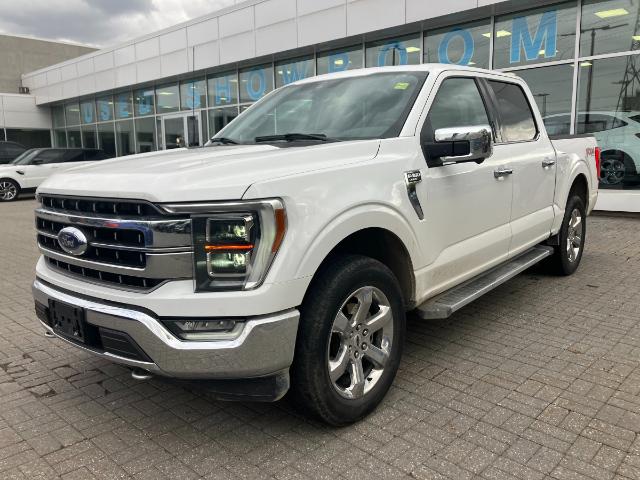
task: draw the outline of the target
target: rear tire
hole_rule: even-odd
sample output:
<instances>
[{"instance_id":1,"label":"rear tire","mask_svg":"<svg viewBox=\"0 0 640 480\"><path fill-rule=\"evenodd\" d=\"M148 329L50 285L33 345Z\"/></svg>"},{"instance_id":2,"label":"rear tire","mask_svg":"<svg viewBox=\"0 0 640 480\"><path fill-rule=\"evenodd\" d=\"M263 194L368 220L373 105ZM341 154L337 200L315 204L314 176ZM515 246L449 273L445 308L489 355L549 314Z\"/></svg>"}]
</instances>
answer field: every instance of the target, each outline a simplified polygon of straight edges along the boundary
<instances>
[{"instance_id":1,"label":"rear tire","mask_svg":"<svg viewBox=\"0 0 640 480\"><path fill-rule=\"evenodd\" d=\"M402 293L397 279L388 267L374 259L355 255L338 256L322 269L314 279L301 307L301 315L294 362L291 372L292 383L291 396L294 404L329 424L339 426L352 423L364 417L377 407L391 386L399 365L405 336L405 313Z\"/></svg>"},{"instance_id":2,"label":"rear tire","mask_svg":"<svg viewBox=\"0 0 640 480\"><path fill-rule=\"evenodd\" d=\"M6 179L0 179L0 202L6 202L15 201L18 197L20 193L20 186L13 180L4 178Z\"/></svg>"},{"instance_id":3,"label":"rear tire","mask_svg":"<svg viewBox=\"0 0 640 480\"><path fill-rule=\"evenodd\" d=\"M559 235L559 245L554 247L555 252L549 260L548 264L552 272L558 275L568 276L573 274L577 269L580 263L583 254L586 237L586 222L587 218L584 200L579 195L571 194L568 200L563 221Z\"/></svg>"}]
</instances>

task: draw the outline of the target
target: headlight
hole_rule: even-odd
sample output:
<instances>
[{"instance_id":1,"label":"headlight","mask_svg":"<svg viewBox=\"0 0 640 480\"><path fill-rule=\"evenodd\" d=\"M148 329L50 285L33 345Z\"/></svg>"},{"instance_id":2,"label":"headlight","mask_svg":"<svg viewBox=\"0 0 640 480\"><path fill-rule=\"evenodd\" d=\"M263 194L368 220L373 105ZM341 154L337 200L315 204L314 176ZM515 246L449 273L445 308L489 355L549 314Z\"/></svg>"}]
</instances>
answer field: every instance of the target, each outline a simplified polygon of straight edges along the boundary
<instances>
[{"instance_id":1,"label":"headlight","mask_svg":"<svg viewBox=\"0 0 640 480\"><path fill-rule=\"evenodd\" d=\"M246 290L258 287L263 281L284 237L286 226L286 216L283 204L279 199L259 201L182 205L165 205L165 209L173 213L188 212L192 214L192 230L194 254L195 291Z\"/></svg>"}]
</instances>

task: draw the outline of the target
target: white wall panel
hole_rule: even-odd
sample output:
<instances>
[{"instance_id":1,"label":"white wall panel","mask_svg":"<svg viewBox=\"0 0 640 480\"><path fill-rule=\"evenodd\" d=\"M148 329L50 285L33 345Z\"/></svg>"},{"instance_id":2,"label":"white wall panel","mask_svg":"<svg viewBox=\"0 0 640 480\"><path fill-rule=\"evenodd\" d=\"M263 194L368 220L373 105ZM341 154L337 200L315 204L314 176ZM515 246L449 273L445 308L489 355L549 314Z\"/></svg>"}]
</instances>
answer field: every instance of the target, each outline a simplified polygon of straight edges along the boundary
<instances>
[{"instance_id":1,"label":"white wall panel","mask_svg":"<svg viewBox=\"0 0 640 480\"><path fill-rule=\"evenodd\" d=\"M188 46L191 46L208 43L218 39L218 18L213 18L187 27Z\"/></svg>"},{"instance_id":2,"label":"white wall panel","mask_svg":"<svg viewBox=\"0 0 640 480\"><path fill-rule=\"evenodd\" d=\"M239 34L231 37L221 38L220 43L221 50L220 57L220 63L223 64L242 60L256 56L255 55L255 47L254 32L250 31L245 33Z\"/></svg>"},{"instance_id":3,"label":"white wall panel","mask_svg":"<svg viewBox=\"0 0 640 480\"><path fill-rule=\"evenodd\" d=\"M78 78L78 95L87 95L92 93L96 91L95 82L95 76L92 74Z\"/></svg>"},{"instance_id":4,"label":"white wall panel","mask_svg":"<svg viewBox=\"0 0 640 480\"><path fill-rule=\"evenodd\" d=\"M69 80L75 78L77 78L77 65L74 63L66 65L63 65L60 70L61 74L61 79L64 81Z\"/></svg>"},{"instance_id":5,"label":"white wall panel","mask_svg":"<svg viewBox=\"0 0 640 480\"><path fill-rule=\"evenodd\" d=\"M176 75L189 71L187 52L185 48L178 51L161 56L161 76L164 77Z\"/></svg>"},{"instance_id":6,"label":"white wall panel","mask_svg":"<svg viewBox=\"0 0 640 480\"><path fill-rule=\"evenodd\" d=\"M296 17L296 0L267 0L261 3L260 3L255 6L255 27L258 29L265 26L279 23Z\"/></svg>"},{"instance_id":7,"label":"white wall panel","mask_svg":"<svg viewBox=\"0 0 640 480\"><path fill-rule=\"evenodd\" d=\"M77 70L78 76L82 76L89 75L94 73L94 60L92 56L90 58L83 60L77 62Z\"/></svg>"},{"instance_id":8,"label":"white wall panel","mask_svg":"<svg viewBox=\"0 0 640 480\"><path fill-rule=\"evenodd\" d=\"M102 91L112 89L116 87L115 80L115 70L105 70L107 71L100 72L95 74L95 82L97 91Z\"/></svg>"},{"instance_id":9,"label":"white wall panel","mask_svg":"<svg viewBox=\"0 0 640 480\"><path fill-rule=\"evenodd\" d=\"M130 45L125 47L114 50L114 63L116 67L129 64L135 62L136 57L135 54L135 45Z\"/></svg>"},{"instance_id":10,"label":"white wall panel","mask_svg":"<svg viewBox=\"0 0 640 480\"><path fill-rule=\"evenodd\" d=\"M346 6L343 1L342 5L329 9L317 11L303 15L298 18L298 42L299 46L305 46L337 39L342 38L346 36L346 24L345 20L346 10Z\"/></svg>"},{"instance_id":11,"label":"white wall panel","mask_svg":"<svg viewBox=\"0 0 640 480\"><path fill-rule=\"evenodd\" d=\"M117 87L120 87L130 85L137 83L136 70L136 64L129 64L117 68L115 72L116 79L115 80Z\"/></svg>"},{"instance_id":12,"label":"white wall panel","mask_svg":"<svg viewBox=\"0 0 640 480\"><path fill-rule=\"evenodd\" d=\"M256 38L255 36L256 50L255 55L257 56L275 53L291 48L287 46L297 43L297 28L295 20L291 20L256 29Z\"/></svg>"},{"instance_id":13,"label":"white wall panel","mask_svg":"<svg viewBox=\"0 0 640 480\"><path fill-rule=\"evenodd\" d=\"M242 9L223 15L219 19L219 27L220 37L230 37L245 32L252 31L254 27L254 9L252 5L251 7Z\"/></svg>"},{"instance_id":14,"label":"white wall panel","mask_svg":"<svg viewBox=\"0 0 640 480\"><path fill-rule=\"evenodd\" d=\"M195 46L193 51L190 47L188 51L189 57L189 66L194 65L194 69L197 70L213 67L220 64L218 41L214 41ZM194 52L195 54L195 62L193 56Z\"/></svg>"},{"instance_id":15,"label":"white wall panel","mask_svg":"<svg viewBox=\"0 0 640 480\"><path fill-rule=\"evenodd\" d=\"M136 63L137 77L137 82L145 82L161 78L161 71L160 60L159 56L154 58L150 58Z\"/></svg>"},{"instance_id":16,"label":"white wall panel","mask_svg":"<svg viewBox=\"0 0 640 480\"><path fill-rule=\"evenodd\" d=\"M433 18L444 15L477 7L477 0L457 0L435 1L413 0L406 0L406 22L408 23Z\"/></svg>"},{"instance_id":17,"label":"white wall panel","mask_svg":"<svg viewBox=\"0 0 640 480\"><path fill-rule=\"evenodd\" d=\"M349 0L347 4L347 34L350 35L360 34L392 26L401 25L405 23L405 1L373 0Z\"/></svg>"},{"instance_id":18,"label":"white wall panel","mask_svg":"<svg viewBox=\"0 0 640 480\"><path fill-rule=\"evenodd\" d=\"M66 81L62 83L62 94L64 98L70 98L79 96L78 89L78 83L76 78L72 80Z\"/></svg>"},{"instance_id":19,"label":"white wall panel","mask_svg":"<svg viewBox=\"0 0 640 480\"><path fill-rule=\"evenodd\" d=\"M186 32L186 28L180 28L180 29L164 34L159 37L160 41L160 54L162 55L186 48L187 44Z\"/></svg>"},{"instance_id":20,"label":"white wall panel","mask_svg":"<svg viewBox=\"0 0 640 480\"><path fill-rule=\"evenodd\" d=\"M58 83L62 80L61 75L60 68L53 68L55 69L48 70L46 74L47 78L47 82L49 85L53 84Z\"/></svg>"},{"instance_id":21,"label":"white wall panel","mask_svg":"<svg viewBox=\"0 0 640 480\"><path fill-rule=\"evenodd\" d=\"M139 42L135 44L136 57L137 61L145 60L152 57L156 57L160 55L159 41L158 37L157 37Z\"/></svg>"},{"instance_id":22,"label":"white wall panel","mask_svg":"<svg viewBox=\"0 0 640 480\"><path fill-rule=\"evenodd\" d=\"M315 12L339 6L345 6L347 0L325 0L321 1L315 0L297 0L297 11L298 15L304 15Z\"/></svg>"},{"instance_id":23,"label":"white wall panel","mask_svg":"<svg viewBox=\"0 0 640 480\"><path fill-rule=\"evenodd\" d=\"M114 63L113 52L111 51L106 53L98 55L94 57L94 68L95 72L99 72L108 70L114 68Z\"/></svg>"}]
</instances>

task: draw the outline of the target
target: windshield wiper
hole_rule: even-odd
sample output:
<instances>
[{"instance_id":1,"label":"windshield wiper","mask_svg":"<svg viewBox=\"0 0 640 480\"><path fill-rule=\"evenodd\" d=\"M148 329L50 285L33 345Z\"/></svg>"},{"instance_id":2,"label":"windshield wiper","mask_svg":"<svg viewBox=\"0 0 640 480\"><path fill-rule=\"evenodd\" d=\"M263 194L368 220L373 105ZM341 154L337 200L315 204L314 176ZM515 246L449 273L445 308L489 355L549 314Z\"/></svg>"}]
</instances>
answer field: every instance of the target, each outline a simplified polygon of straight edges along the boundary
<instances>
[{"instance_id":1,"label":"windshield wiper","mask_svg":"<svg viewBox=\"0 0 640 480\"><path fill-rule=\"evenodd\" d=\"M261 136L255 137L254 141L257 143L263 142L282 141L287 141L289 142L303 140L328 141L337 141L337 140L329 138L324 134L291 133L287 133L285 134L273 135Z\"/></svg>"},{"instance_id":2,"label":"windshield wiper","mask_svg":"<svg viewBox=\"0 0 640 480\"><path fill-rule=\"evenodd\" d=\"M210 139L211 144L212 143L218 143L226 145L227 144L232 144L236 145L240 143L232 139L224 137L214 137Z\"/></svg>"}]
</instances>

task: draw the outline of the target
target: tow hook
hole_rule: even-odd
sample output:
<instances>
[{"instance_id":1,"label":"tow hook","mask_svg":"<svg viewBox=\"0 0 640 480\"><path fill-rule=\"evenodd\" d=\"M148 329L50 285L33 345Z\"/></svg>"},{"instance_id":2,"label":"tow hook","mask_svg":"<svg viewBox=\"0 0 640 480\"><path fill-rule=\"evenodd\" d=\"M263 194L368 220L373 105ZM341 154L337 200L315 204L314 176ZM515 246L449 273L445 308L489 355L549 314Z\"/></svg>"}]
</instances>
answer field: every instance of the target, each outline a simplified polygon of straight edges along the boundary
<instances>
[{"instance_id":1,"label":"tow hook","mask_svg":"<svg viewBox=\"0 0 640 480\"><path fill-rule=\"evenodd\" d=\"M141 381L149 380L153 378L153 375L149 372L143 369L139 368L135 368L131 370L131 377L136 380Z\"/></svg>"}]
</instances>

